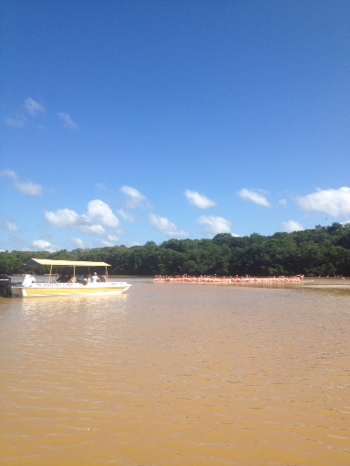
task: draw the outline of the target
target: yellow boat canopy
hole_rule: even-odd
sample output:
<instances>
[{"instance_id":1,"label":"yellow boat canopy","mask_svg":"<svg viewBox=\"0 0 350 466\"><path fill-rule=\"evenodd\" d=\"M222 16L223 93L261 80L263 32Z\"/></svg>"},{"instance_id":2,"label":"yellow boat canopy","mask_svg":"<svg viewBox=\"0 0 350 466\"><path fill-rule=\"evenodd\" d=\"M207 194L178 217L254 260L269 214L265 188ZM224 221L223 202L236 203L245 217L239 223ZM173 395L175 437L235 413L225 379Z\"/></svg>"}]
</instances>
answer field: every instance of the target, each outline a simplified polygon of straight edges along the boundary
<instances>
[{"instance_id":1,"label":"yellow boat canopy","mask_svg":"<svg viewBox=\"0 0 350 466\"><path fill-rule=\"evenodd\" d=\"M97 267L99 266L108 267L111 265L104 262L82 261L59 260L30 258L24 265L31 266L57 266L88 267Z\"/></svg>"},{"instance_id":2,"label":"yellow boat canopy","mask_svg":"<svg viewBox=\"0 0 350 466\"><path fill-rule=\"evenodd\" d=\"M50 276L51 278L53 266L60 266L73 267L73 275L76 276L75 269L77 267L105 267L105 274L108 278L108 269L106 268L111 265L104 262L84 261L57 260L47 259L43 259L31 258L24 264L31 267L38 266L50 266ZM50 282L50 277L49 280Z\"/></svg>"}]
</instances>

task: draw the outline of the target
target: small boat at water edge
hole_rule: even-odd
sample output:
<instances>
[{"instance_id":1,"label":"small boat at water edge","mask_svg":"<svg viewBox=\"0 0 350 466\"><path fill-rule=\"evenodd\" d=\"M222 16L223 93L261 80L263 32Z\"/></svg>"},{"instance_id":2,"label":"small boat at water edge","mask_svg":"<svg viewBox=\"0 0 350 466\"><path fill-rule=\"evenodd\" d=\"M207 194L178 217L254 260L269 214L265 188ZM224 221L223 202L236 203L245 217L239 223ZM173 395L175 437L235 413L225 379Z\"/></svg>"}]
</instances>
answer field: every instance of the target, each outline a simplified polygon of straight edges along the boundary
<instances>
[{"instance_id":1,"label":"small boat at water edge","mask_svg":"<svg viewBox=\"0 0 350 466\"><path fill-rule=\"evenodd\" d=\"M25 279L21 285L16 284L11 286L11 295L18 298L52 296L85 296L108 295L114 295L122 293L128 290L132 285L126 282L120 281L109 280L108 275L108 268L111 265L104 262L82 261L59 260L41 259L32 258L24 264L31 267L40 266L50 266L49 280L46 282L38 282L34 279L28 280ZM66 270L70 269L72 273L57 278L53 271L53 267L62 267ZM96 268L104 268L103 275L97 276ZM87 277L91 276L91 268L94 272L91 279ZM81 270L85 270L86 274L81 274ZM78 270L81 275L76 275ZM56 281L51 281L54 276Z\"/></svg>"}]
</instances>

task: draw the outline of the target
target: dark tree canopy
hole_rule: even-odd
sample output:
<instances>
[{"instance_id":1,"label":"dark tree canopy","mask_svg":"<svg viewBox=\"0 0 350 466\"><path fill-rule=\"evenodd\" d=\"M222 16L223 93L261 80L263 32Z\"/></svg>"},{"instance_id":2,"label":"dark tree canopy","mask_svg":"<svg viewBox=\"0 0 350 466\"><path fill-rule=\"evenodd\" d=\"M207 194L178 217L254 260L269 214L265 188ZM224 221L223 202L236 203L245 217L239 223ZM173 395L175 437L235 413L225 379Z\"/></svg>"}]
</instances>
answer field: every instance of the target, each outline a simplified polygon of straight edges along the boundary
<instances>
[{"instance_id":1,"label":"dark tree canopy","mask_svg":"<svg viewBox=\"0 0 350 466\"><path fill-rule=\"evenodd\" d=\"M53 253L32 251L8 251L0 252L0 273L16 274L23 273L28 269L23 264L32 257L57 259L103 261L111 264L110 274L120 275L180 275L184 274L195 275L208 275L215 274L223 276L245 275L258 276L291 275L302 274L310 276L330 276L337 275L350 276L350 223L344 224L334 223L326 228L319 225L312 229L290 233L276 233L271 236L264 236L254 233L248 237L237 237L227 233L219 234L212 239L189 240L170 239L158 245L150 240L145 245L129 247L119 246L89 249L62 250ZM47 267L36 268L37 273L48 273Z\"/></svg>"}]
</instances>

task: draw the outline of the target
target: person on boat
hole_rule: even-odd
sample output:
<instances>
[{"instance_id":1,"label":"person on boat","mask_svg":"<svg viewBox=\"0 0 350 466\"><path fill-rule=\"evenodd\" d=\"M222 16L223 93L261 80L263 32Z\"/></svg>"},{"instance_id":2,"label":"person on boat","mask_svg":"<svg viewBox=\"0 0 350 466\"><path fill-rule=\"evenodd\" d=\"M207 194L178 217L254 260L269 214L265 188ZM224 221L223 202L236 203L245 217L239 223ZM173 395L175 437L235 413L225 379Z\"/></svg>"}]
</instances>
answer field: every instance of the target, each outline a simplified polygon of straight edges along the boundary
<instances>
[{"instance_id":1,"label":"person on boat","mask_svg":"<svg viewBox=\"0 0 350 466\"><path fill-rule=\"evenodd\" d=\"M93 276L91 278L91 282L94 283L100 282L100 280L96 272L94 272Z\"/></svg>"},{"instance_id":2,"label":"person on boat","mask_svg":"<svg viewBox=\"0 0 350 466\"><path fill-rule=\"evenodd\" d=\"M67 283L69 279L69 277L65 274L63 274L59 276L56 280L56 282L65 283Z\"/></svg>"},{"instance_id":3,"label":"person on boat","mask_svg":"<svg viewBox=\"0 0 350 466\"><path fill-rule=\"evenodd\" d=\"M34 276L32 271L31 271L27 274L26 274L24 279L22 283L22 286L25 287L30 287L34 281L35 283L36 281L36 280Z\"/></svg>"}]
</instances>

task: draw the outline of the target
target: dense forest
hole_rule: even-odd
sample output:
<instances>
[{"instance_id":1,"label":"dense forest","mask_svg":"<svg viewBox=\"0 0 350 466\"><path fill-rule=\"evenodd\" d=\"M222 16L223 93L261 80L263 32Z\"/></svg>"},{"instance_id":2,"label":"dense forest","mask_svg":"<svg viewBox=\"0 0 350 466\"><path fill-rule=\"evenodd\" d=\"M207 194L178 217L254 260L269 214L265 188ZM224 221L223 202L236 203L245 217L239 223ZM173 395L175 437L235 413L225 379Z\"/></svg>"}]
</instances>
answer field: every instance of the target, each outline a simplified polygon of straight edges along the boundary
<instances>
[{"instance_id":1,"label":"dense forest","mask_svg":"<svg viewBox=\"0 0 350 466\"><path fill-rule=\"evenodd\" d=\"M247 275L259 277L264 276L288 276L300 274L307 276L332 276L337 275L350 276L350 224L334 223L329 227L317 226L313 229L288 233L277 233L271 236L263 236L257 233L244 237L236 237L226 233L216 235L213 239L185 240L171 239L158 245L151 241L142 246L125 247L119 246L89 249L61 250L53 253L32 251L8 251L0 252L0 273L15 274L27 272L28 268L24 264L30 257L57 259L103 261L111 264L110 274L121 275L179 275L186 274L195 276L216 274L220 276L240 276ZM38 268L35 273L48 273L47 268Z\"/></svg>"}]
</instances>

